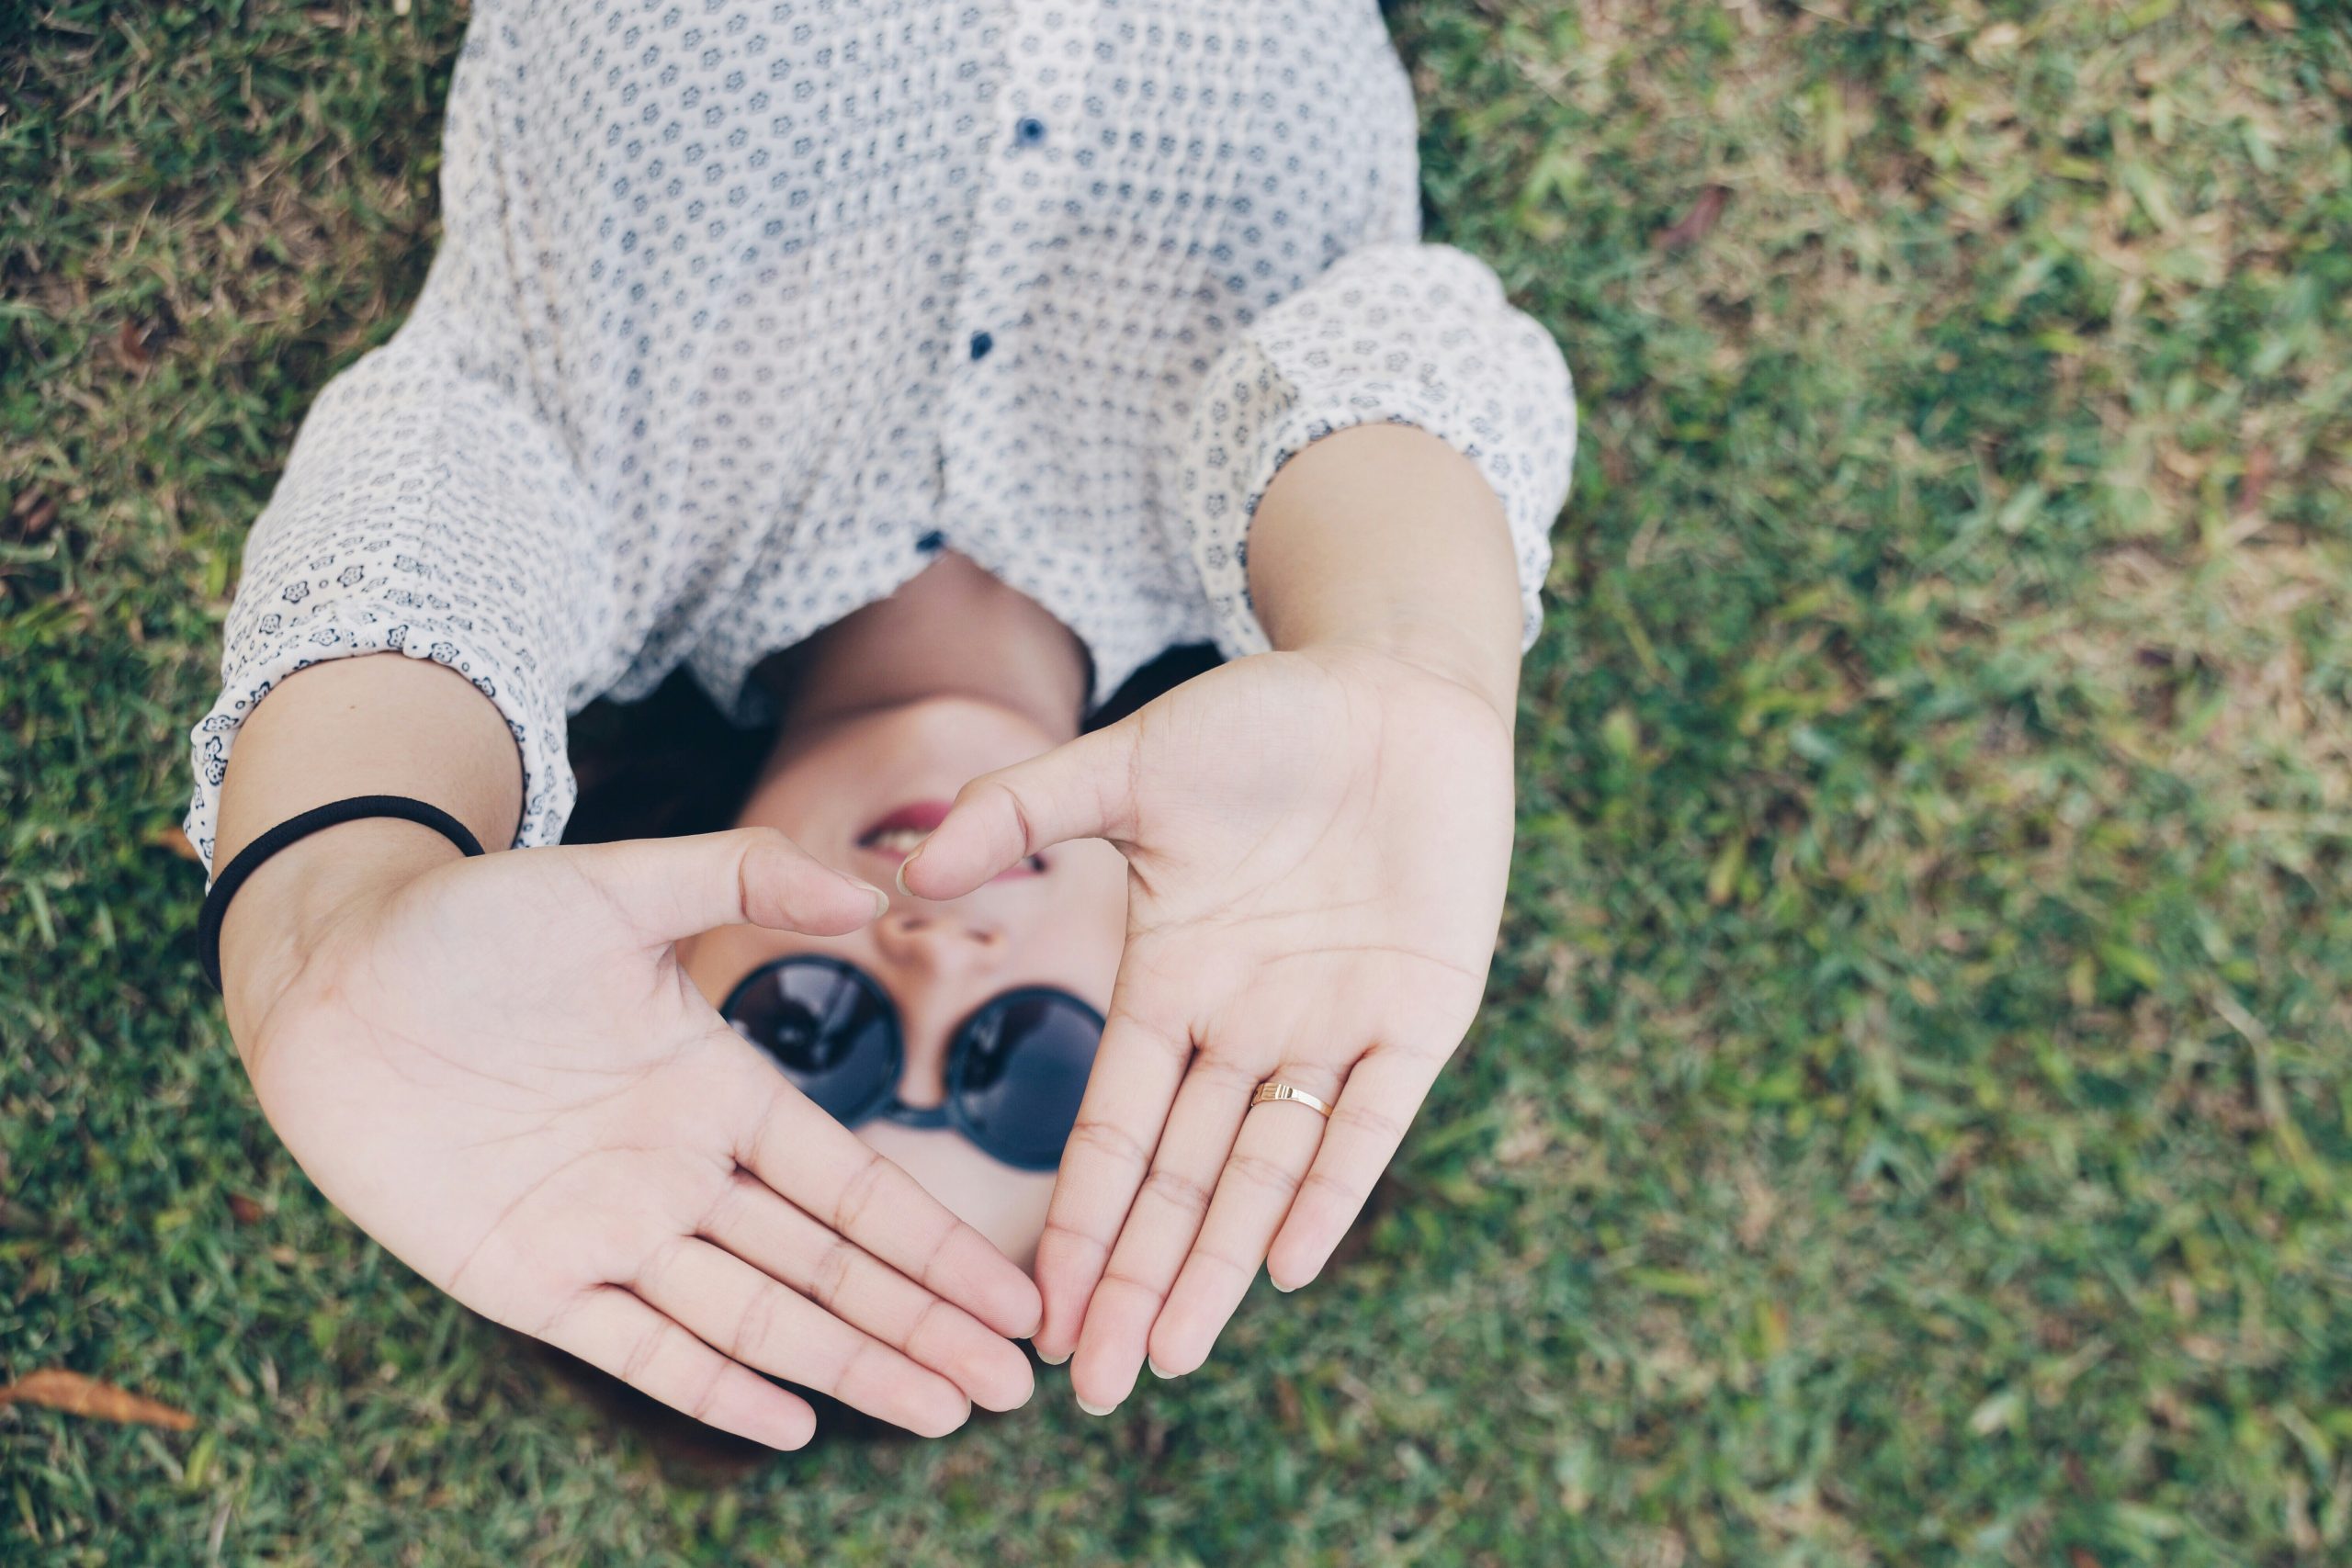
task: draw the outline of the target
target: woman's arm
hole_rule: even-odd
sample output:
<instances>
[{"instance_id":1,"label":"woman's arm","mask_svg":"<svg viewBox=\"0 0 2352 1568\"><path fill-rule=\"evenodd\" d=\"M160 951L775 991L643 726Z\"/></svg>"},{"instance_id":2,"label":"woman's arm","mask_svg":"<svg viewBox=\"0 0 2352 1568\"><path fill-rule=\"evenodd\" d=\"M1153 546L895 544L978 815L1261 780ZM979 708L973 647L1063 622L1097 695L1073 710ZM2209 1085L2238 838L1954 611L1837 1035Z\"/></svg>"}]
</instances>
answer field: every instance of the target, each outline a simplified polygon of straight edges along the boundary
<instances>
[{"instance_id":1,"label":"woman's arm","mask_svg":"<svg viewBox=\"0 0 2352 1568\"><path fill-rule=\"evenodd\" d=\"M238 891L221 931L229 1022L264 1112L323 1194L390 1252L474 1310L559 1346L701 1419L784 1447L806 1440L811 1411L760 1373L790 1378L925 1434L1027 1396L1027 1360L1004 1339L1035 1327L1037 1294L1019 1269L803 1097L721 1021L679 969L673 942L722 923L841 934L874 918L881 897L764 831L576 848L558 844L573 790L564 743L567 707L609 684L633 656L617 606L611 518L537 391L526 281L514 270L491 91L495 29L471 31L450 92L443 160L445 239L411 320L320 393L244 553L241 587L224 631L221 692L194 732L190 840L212 866L301 809L356 794L410 794L455 813L493 853L469 860L428 829L395 821L348 822L288 847Z\"/></svg>"},{"instance_id":2,"label":"woman's arm","mask_svg":"<svg viewBox=\"0 0 2352 1568\"><path fill-rule=\"evenodd\" d=\"M1263 494L1250 537L1250 592L1273 652L1240 660L1182 685L1125 721L966 787L953 814L902 872L912 892L951 898L1023 854L1071 836L1110 838L1130 860L1130 935L1104 1036L1036 1258L1046 1315L1036 1344L1048 1358L1075 1353L1072 1383L1086 1408L1103 1411L1123 1400L1146 1359L1164 1377L1200 1367L1261 1263L1283 1290L1317 1274L1476 1015L1502 908L1512 828L1511 727L1521 642L1520 581L1500 501L1476 467L1431 434L1381 423L1327 435L1292 457ZM1332 1103L1329 1123L1295 1104L1250 1105L1251 1089L1273 1079Z\"/></svg>"},{"instance_id":3,"label":"woman's arm","mask_svg":"<svg viewBox=\"0 0 2352 1568\"><path fill-rule=\"evenodd\" d=\"M427 829L387 820L339 825L274 855L231 903L221 948L229 1023L265 1115L321 1192L390 1252L475 1311L557 1345L701 1419L781 1447L806 1440L811 1412L760 1373L794 1379L921 1433L951 1429L975 1403L1001 1409L1027 1396L1026 1359L1004 1339L1035 1326L1036 1292L1020 1270L788 1086L683 977L672 943L722 923L838 934L873 919L880 895L817 863L776 834L749 833L585 848L551 845L569 795L562 708L602 574L594 528L557 446L505 389L467 371L447 333L427 320L345 375L316 405L266 519L256 527L229 629L223 694L195 735L198 794L189 833L215 862L300 809L355 794L411 794L455 813L495 852L470 861Z\"/></svg>"},{"instance_id":4,"label":"woman's arm","mask_svg":"<svg viewBox=\"0 0 2352 1568\"><path fill-rule=\"evenodd\" d=\"M1354 426L1311 444L1280 469L1261 498L1249 534L1248 581L1259 619L1275 649L1297 649L1318 644L1352 646L1400 659L1456 680L1487 700L1508 728L1514 720L1521 638L1521 593L1512 539L1501 502L1473 462L1447 443L1410 424L1380 423Z\"/></svg>"},{"instance_id":5,"label":"woman's arm","mask_svg":"<svg viewBox=\"0 0 2352 1568\"><path fill-rule=\"evenodd\" d=\"M1498 543L1517 592L1518 646L1523 649L1540 626L1540 592L1550 561L1549 536L1566 493L1577 432L1571 378L1558 348L1544 327L1510 306L1495 274L1472 257L1442 245L1386 243L1363 247L1251 322L1211 364L1170 479L1223 652L1236 658L1289 644L1310 639L1337 613L1391 628L1412 626L1416 640L1488 635L1484 589L1504 580L1493 561ZM1478 653L1481 679L1492 679L1491 658Z\"/></svg>"},{"instance_id":6,"label":"woman's arm","mask_svg":"<svg viewBox=\"0 0 2352 1568\"><path fill-rule=\"evenodd\" d=\"M873 918L880 896L766 832L462 856L436 834L404 822L358 821L322 830L275 855L237 895L223 928L223 974L232 1034L271 1125L330 1201L423 1276L483 1314L555 1344L701 1419L781 1447L807 1440L811 1413L758 1373L791 1378L929 1436L960 1425L973 1403L1005 1409L1028 1396L1026 1360L1005 1339L1035 1326L1035 1288L989 1245L795 1090L717 1017L675 964L673 941L726 923L837 934ZM220 852L231 856L270 824L352 794L406 793L452 809L484 843L505 844L519 807L521 766L503 717L469 682L434 663L380 655L338 660L288 678L248 717L223 784Z\"/></svg>"},{"instance_id":7,"label":"woman's arm","mask_svg":"<svg viewBox=\"0 0 2352 1568\"><path fill-rule=\"evenodd\" d=\"M1075 1356L1071 1382L1084 1408L1103 1411L1125 1398L1144 1361L1167 1377L1199 1368L1261 1266L1282 1289L1317 1275L1476 1013L1502 909L1513 823L1511 738L1519 655L1540 624L1537 598L1572 460L1576 419L1566 367L1544 328L1510 309L1491 271L1445 246L1385 243L1352 254L1242 331L1210 367L1171 480L1227 665L1182 685L1125 721L967 786L952 814L900 874L914 893L953 898L1018 858L1069 837L1108 838L1130 861L1129 938L1106 1030L1037 1252L1044 1357ZM1273 1079L1332 1103L1329 1123L1299 1104L1250 1105L1251 1090Z\"/></svg>"},{"instance_id":8,"label":"woman's arm","mask_svg":"<svg viewBox=\"0 0 2352 1568\"><path fill-rule=\"evenodd\" d=\"M225 867L247 843L277 823L327 802L372 793L412 795L453 813L486 846L512 842L521 805L522 780L516 746L496 707L465 679L438 663L379 653L314 665L285 680L243 724L221 790L214 864ZM312 834L270 857L231 902L221 931L222 990L232 1037L245 1049L269 1003L301 965L306 937L326 925L334 908L354 898L379 898L427 869L459 858L455 846L432 829L404 821L379 819L349 822Z\"/></svg>"}]
</instances>

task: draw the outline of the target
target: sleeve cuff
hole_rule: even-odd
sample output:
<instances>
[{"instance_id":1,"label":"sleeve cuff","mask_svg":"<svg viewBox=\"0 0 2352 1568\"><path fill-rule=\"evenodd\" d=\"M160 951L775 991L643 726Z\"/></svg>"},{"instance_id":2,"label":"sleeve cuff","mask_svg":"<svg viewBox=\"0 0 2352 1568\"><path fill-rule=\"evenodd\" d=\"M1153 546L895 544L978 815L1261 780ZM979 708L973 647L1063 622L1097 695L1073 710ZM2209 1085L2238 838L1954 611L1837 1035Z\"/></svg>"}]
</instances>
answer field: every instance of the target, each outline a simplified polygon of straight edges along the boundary
<instances>
[{"instance_id":1,"label":"sleeve cuff","mask_svg":"<svg viewBox=\"0 0 2352 1568\"><path fill-rule=\"evenodd\" d=\"M281 681L302 670L331 660L394 651L441 664L464 675L496 705L521 752L524 801L514 848L528 848L558 842L578 791L566 750L566 715L562 705L529 661L507 656L477 626L390 606L338 605L314 615L225 671L223 688L214 705L190 731L195 792L184 824L188 838L211 876L220 788L241 724Z\"/></svg>"},{"instance_id":2,"label":"sleeve cuff","mask_svg":"<svg viewBox=\"0 0 2352 1568\"><path fill-rule=\"evenodd\" d=\"M1222 651L1231 658L1266 651L1270 645L1249 596L1247 539L1257 504L1284 463L1317 439L1366 423L1399 423L1423 429L1473 460L1501 501L1513 539L1522 605L1522 648L1532 644L1542 625L1541 592L1551 564L1550 532L1566 497L1576 434L1573 386L1557 345L1540 325L1510 307L1491 272L1467 256L1441 246L1384 247L1346 259L1307 293L1283 303L1218 358L1194 415L1178 497L1193 529L1193 553Z\"/></svg>"}]
</instances>

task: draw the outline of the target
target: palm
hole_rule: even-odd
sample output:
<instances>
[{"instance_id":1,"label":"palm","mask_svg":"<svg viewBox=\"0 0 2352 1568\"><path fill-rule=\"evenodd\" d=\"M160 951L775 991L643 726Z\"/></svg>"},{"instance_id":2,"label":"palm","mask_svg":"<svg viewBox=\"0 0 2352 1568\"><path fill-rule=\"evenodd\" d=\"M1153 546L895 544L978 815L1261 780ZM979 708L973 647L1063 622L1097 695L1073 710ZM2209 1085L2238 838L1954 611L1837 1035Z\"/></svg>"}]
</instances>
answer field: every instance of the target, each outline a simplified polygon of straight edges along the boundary
<instances>
[{"instance_id":1,"label":"palm","mask_svg":"<svg viewBox=\"0 0 2352 1568\"><path fill-rule=\"evenodd\" d=\"M435 870L329 932L257 1031L249 1055L261 1102L293 1154L336 1206L421 1274L483 1314L565 1348L717 1424L787 1445L806 1436L807 1407L752 1373L789 1376L922 1432L960 1425L971 1398L1000 1407L1026 1396L1026 1362L978 1317L1021 1333L1026 1287L1012 1268L794 1090L696 995L640 908L611 896L611 868L638 847L498 855Z\"/></svg>"},{"instance_id":2,"label":"palm","mask_svg":"<svg viewBox=\"0 0 2352 1568\"><path fill-rule=\"evenodd\" d=\"M1458 1040L1482 993L1507 872L1511 824L1509 739L1490 711L1466 692L1430 681L1405 685L1384 662L1277 653L1238 662L1188 683L1137 716L1128 949L1121 1005L1171 1030L1179 1020L1210 1059L1272 1070L1291 1049L1343 1066L1369 1043Z\"/></svg>"},{"instance_id":3,"label":"palm","mask_svg":"<svg viewBox=\"0 0 2352 1568\"><path fill-rule=\"evenodd\" d=\"M1513 822L1509 727L1470 689L1367 650L1319 649L1248 658L1184 684L1116 727L972 784L906 872L929 896L950 897L1012 859L1062 838L1101 835L1130 862L1129 934L1101 1053L1063 1164L1037 1262L1046 1311L1040 1350L1079 1355L1072 1374L1083 1398L1115 1404L1148 1351L1157 1370L1181 1373L1202 1361L1262 1261L1287 1286L1314 1277L1343 1233L1477 1009L1502 906ZM1251 1090L1272 1078L1337 1103L1329 1125L1295 1105L1249 1112Z\"/></svg>"},{"instance_id":4,"label":"palm","mask_svg":"<svg viewBox=\"0 0 2352 1568\"><path fill-rule=\"evenodd\" d=\"M288 1146L331 1200L425 1278L493 1317L527 1327L550 1293L612 1272L642 1249L641 1221L667 1221L676 1200L708 1201L734 1172L724 1108L739 1104L758 1066L748 1046L716 1038L672 967L636 961L606 912L552 889L487 886L469 874L443 887L417 886L341 938L300 1028L265 1035L254 1057L254 1082L266 1110L287 1127ZM519 890L549 925L524 937L503 896ZM543 884L552 867L527 866Z\"/></svg>"}]
</instances>

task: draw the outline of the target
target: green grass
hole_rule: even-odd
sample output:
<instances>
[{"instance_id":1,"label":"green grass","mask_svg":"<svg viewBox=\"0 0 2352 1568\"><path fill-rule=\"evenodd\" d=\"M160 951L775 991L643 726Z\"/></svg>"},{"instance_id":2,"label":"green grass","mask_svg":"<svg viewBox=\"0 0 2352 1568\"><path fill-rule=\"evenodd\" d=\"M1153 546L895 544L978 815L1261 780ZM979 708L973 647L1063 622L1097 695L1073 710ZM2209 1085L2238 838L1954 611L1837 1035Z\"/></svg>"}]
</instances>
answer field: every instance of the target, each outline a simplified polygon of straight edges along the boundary
<instances>
[{"instance_id":1,"label":"green grass","mask_svg":"<svg viewBox=\"0 0 2352 1568\"><path fill-rule=\"evenodd\" d=\"M915 1562L2309 1564L2352 1561L2352 30L2331 0L1433 3L1396 18L1421 89L1433 228L1486 256L1560 335L1581 378L1586 433L1546 637L1527 672L1521 861L1488 1012L1399 1163L1402 1190L1357 1262L1295 1299L1254 1294L1207 1371L1092 1422L1049 1372L1032 1408L935 1447L822 1450L726 1484L684 1481L341 1222L304 1183L252 1107L193 955L196 873L155 840L183 807L183 729L203 707L238 545L320 383L395 326L430 254L439 98L464 15L445 5L75 4L0 12L0 1376L63 1364L187 1407L188 1435L0 1411L0 1558L14 1562ZM1660 243L1711 185L1729 192L1711 232Z\"/></svg>"}]
</instances>

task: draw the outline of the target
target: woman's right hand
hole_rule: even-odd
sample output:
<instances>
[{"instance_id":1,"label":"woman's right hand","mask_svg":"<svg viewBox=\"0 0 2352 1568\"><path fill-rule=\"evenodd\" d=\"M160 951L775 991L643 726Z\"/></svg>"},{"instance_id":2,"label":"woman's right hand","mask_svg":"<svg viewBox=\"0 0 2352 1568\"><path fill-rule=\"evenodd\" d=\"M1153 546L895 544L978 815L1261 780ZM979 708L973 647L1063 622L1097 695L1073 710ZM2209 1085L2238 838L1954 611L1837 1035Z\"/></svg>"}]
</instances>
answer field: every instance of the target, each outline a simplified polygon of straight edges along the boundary
<instances>
[{"instance_id":1,"label":"woman's right hand","mask_svg":"<svg viewBox=\"0 0 2352 1568\"><path fill-rule=\"evenodd\" d=\"M1026 1357L1008 1340L1036 1329L1040 1298L1026 1276L906 1176L803 1097L695 990L673 955L673 942L729 922L836 935L875 918L878 897L767 830L460 857L431 831L391 820L332 828L283 852L232 903L224 958L232 1028L271 1124L326 1197L392 1253L471 1309L561 1348L711 1425L784 1449L806 1443L815 1426L809 1404L758 1374L792 1380L925 1436L954 1430L976 1404L1001 1411L1023 1404L1033 1387Z\"/></svg>"}]
</instances>

